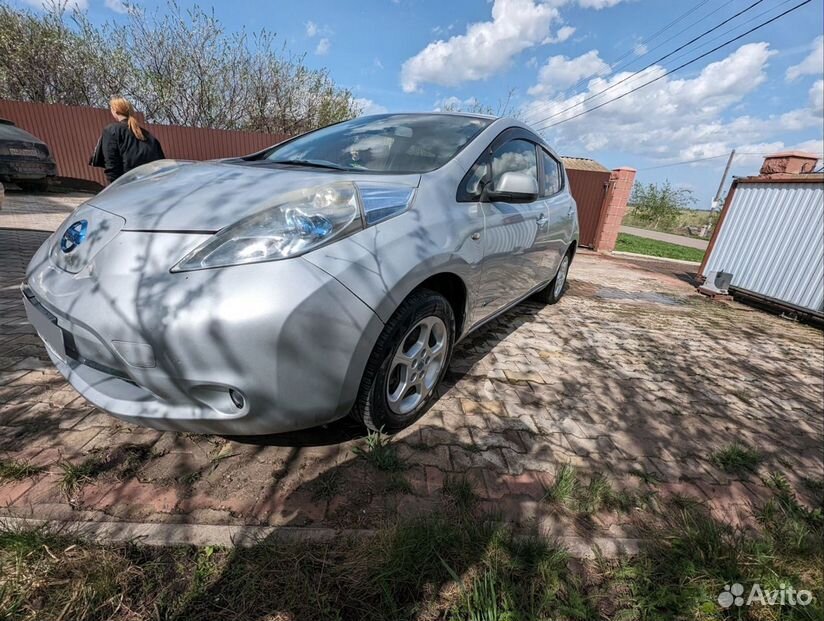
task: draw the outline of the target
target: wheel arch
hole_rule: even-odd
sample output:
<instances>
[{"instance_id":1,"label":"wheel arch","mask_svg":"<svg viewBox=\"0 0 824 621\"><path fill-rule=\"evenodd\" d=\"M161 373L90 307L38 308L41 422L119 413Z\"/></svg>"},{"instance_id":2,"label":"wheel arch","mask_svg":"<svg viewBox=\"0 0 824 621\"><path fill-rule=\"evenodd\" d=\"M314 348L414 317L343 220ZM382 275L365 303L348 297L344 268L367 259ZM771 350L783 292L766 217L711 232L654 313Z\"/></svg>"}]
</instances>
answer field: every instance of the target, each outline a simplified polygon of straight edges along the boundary
<instances>
[{"instance_id":1,"label":"wheel arch","mask_svg":"<svg viewBox=\"0 0 824 621\"><path fill-rule=\"evenodd\" d=\"M418 289L429 289L442 295L449 302L455 316L456 341L463 333L468 312L467 306L468 292L466 282L454 272L444 271L428 277L413 288L407 296Z\"/></svg>"}]
</instances>

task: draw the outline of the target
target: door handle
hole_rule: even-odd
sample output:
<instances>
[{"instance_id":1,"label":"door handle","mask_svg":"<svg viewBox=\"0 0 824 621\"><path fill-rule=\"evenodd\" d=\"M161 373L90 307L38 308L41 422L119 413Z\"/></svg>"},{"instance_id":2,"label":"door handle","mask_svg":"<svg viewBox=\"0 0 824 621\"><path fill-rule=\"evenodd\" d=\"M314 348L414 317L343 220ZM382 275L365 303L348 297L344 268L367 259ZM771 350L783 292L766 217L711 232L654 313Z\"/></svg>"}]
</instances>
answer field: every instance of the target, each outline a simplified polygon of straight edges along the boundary
<instances>
[{"instance_id":1,"label":"door handle","mask_svg":"<svg viewBox=\"0 0 824 621\"><path fill-rule=\"evenodd\" d=\"M537 219L536 222L538 226L543 226L548 223L548 220L545 214L541 214Z\"/></svg>"},{"instance_id":2,"label":"door handle","mask_svg":"<svg viewBox=\"0 0 824 621\"><path fill-rule=\"evenodd\" d=\"M480 239L481 238L481 234L478 232L471 234L471 239L476 241Z\"/></svg>"}]
</instances>

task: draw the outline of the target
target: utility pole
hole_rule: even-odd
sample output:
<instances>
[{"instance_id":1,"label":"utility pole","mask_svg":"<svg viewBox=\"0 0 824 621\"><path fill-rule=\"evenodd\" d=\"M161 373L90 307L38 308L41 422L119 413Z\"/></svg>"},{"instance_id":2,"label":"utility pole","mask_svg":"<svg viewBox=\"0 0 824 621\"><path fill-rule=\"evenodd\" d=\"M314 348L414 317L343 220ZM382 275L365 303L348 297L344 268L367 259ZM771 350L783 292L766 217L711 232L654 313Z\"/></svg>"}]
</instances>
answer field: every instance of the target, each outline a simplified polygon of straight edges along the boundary
<instances>
[{"instance_id":1,"label":"utility pole","mask_svg":"<svg viewBox=\"0 0 824 621\"><path fill-rule=\"evenodd\" d=\"M733 149L730 154L728 159L719 185L715 197L712 202L708 221L701 236L705 237L709 230L712 224L712 216L716 209L720 209L720 202L721 196L726 180L728 174L735 156L736 151Z\"/></svg>"},{"instance_id":2,"label":"utility pole","mask_svg":"<svg viewBox=\"0 0 824 621\"><path fill-rule=\"evenodd\" d=\"M715 209L719 207L719 204L721 196L725 183L728 174L736 152L733 148L728 159L719 185L711 208L711 212Z\"/></svg>"}]
</instances>

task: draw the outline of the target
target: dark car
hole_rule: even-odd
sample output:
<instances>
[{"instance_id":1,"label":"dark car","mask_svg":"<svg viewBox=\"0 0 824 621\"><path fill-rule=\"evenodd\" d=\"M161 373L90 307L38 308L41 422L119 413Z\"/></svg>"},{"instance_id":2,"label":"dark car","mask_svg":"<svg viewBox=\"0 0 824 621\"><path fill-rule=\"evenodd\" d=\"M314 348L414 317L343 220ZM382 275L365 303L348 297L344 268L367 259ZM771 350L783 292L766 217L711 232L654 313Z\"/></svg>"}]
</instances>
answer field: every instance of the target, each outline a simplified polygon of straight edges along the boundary
<instances>
[{"instance_id":1,"label":"dark car","mask_svg":"<svg viewBox=\"0 0 824 621\"><path fill-rule=\"evenodd\" d=\"M55 162L46 144L31 134L15 126L13 122L0 118L0 182L7 183L13 183L25 190L42 190L47 187L49 178L56 176L57 171Z\"/></svg>"}]
</instances>

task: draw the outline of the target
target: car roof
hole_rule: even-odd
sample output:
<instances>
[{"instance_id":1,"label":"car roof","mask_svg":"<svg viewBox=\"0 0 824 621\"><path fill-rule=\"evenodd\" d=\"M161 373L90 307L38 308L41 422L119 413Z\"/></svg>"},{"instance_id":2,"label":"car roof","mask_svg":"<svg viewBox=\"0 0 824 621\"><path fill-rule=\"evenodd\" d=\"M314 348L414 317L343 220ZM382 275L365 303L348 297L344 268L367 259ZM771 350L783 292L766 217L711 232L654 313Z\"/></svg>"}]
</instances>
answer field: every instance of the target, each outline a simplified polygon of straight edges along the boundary
<instances>
[{"instance_id":1,"label":"car roof","mask_svg":"<svg viewBox=\"0 0 824 621\"><path fill-rule=\"evenodd\" d=\"M368 117L384 118L396 116L456 116L481 119L492 121L496 120L500 117L489 115L474 113L470 113L458 111L440 111L422 112L418 111L416 112L390 112L368 115L364 115L359 118L370 118Z\"/></svg>"}]
</instances>

